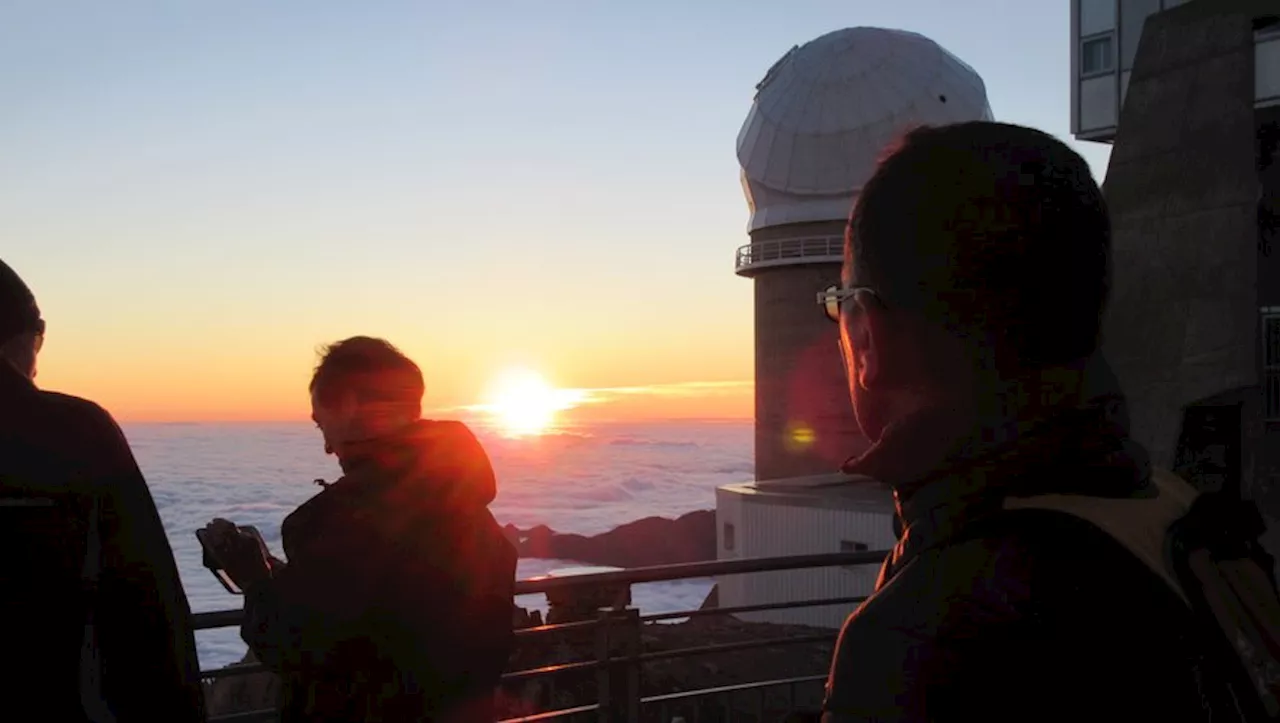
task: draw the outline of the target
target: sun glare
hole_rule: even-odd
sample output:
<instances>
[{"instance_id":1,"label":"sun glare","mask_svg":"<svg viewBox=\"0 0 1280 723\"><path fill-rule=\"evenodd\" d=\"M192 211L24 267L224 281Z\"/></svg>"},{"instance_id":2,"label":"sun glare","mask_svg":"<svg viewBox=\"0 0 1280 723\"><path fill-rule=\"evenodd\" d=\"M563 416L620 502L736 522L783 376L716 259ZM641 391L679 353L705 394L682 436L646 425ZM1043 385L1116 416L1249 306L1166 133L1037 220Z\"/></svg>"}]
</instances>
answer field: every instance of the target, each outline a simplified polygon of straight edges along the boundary
<instances>
[{"instance_id":1,"label":"sun glare","mask_svg":"<svg viewBox=\"0 0 1280 723\"><path fill-rule=\"evenodd\" d=\"M559 412L572 408L580 401L581 393L571 390L557 389L550 385L540 374L527 370L514 370L504 374L494 382L486 404L482 405L506 433L515 436L539 435L546 432L554 426Z\"/></svg>"}]
</instances>

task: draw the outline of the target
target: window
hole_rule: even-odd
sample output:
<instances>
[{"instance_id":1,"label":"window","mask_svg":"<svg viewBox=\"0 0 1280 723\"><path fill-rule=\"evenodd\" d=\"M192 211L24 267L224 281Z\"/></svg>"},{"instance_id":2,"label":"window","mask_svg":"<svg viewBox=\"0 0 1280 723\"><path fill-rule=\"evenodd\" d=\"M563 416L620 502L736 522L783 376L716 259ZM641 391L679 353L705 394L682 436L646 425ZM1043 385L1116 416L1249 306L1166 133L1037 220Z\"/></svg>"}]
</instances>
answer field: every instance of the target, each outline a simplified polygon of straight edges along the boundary
<instances>
[{"instance_id":1,"label":"window","mask_svg":"<svg viewBox=\"0 0 1280 723\"><path fill-rule=\"evenodd\" d=\"M1263 345L1262 353L1263 375L1263 417L1267 423L1280 423L1280 309L1272 307L1263 310L1262 317Z\"/></svg>"},{"instance_id":2,"label":"window","mask_svg":"<svg viewBox=\"0 0 1280 723\"><path fill-rule=\"evenodd\" d=\"M1117 24L1117 0L1078 0L1078 31L1080 36L1090 36L1114 30Z\"/></svg>"},{"instance_id":3,"label":"window","mask_svg":"<svg viewBox=\"0 0 1280 723\"><path fill-rule=\"evenodd\" d=\"M733 551L735 548L735 529L733 523L723 523L723 548L727 551Z\"/></svg>"},{"instance_id":4,"label":"window","mask_svg":"<svg viewBox=\"0 0 1280 723\"><path fill-rule=\"evenodd\" d=\"M1114 43L1112 34L1106 35L1083 40L1081 46L1081 75L1091 75L1114 71Z\"/></svg>"}]
</instances>

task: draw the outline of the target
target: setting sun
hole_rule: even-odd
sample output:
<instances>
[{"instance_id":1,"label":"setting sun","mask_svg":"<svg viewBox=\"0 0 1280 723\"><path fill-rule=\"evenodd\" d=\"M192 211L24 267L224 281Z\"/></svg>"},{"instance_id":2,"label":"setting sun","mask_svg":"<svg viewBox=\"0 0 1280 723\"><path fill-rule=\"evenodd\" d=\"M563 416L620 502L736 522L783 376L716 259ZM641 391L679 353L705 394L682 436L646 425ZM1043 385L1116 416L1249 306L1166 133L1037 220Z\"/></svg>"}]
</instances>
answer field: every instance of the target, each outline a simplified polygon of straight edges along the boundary
<instances>
[{"instance_id":1,"label":"setting sun","mask_svg":"<svg viewBox=\"0 0 1280 723\"><path fill-rule=\"evenodd\" d=\"M496 380L485 404L481 405L509 435L535 435L545 432L555 423L557 413L572 408L582 400L582 393L574 390L556 389L537 373L527 370L515 370L506 373Z\"/></svg>"}]
</instances>

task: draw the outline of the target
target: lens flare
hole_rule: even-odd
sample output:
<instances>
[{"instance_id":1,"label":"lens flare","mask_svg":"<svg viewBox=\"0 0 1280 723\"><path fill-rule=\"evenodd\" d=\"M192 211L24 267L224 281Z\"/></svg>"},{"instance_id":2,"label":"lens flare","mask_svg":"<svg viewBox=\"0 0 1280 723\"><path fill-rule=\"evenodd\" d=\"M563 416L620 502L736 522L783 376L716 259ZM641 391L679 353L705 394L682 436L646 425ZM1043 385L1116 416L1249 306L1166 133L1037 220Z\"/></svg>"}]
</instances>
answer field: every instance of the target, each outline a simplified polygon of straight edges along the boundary
<instances>
[{"instance_id":1,"label":"lens flare","mask_svg":"<svg viewBox=\"0 0 1280 723\"><path fill-rule=\"evenodd\" d=\"M560 412L573 408L582 401L583 393L576 390L556 389L539 374L531 370L519 369L506 372L493 382L486 403L481 407L492 416L499 427L509 436L527 436L543 434L553 428Z\"/></svg>"}]
</instances>

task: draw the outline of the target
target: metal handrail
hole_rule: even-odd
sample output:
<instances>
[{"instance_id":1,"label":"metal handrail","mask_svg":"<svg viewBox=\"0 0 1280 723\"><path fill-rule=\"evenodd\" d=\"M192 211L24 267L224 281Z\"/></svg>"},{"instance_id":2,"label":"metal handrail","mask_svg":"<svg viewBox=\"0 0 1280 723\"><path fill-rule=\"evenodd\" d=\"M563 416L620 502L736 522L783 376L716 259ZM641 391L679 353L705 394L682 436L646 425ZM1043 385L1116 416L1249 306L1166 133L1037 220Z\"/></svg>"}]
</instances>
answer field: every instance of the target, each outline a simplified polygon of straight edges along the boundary
<instances>
[{"instance_id":1,"label":"metal handrail","mask_svg":"<svg viewBox=\"0 0 1280 723\"><path fill-rule=\"evenodd\" d=\"M735 684L691 691L684 691L641 698L643 703L661 703L713 694L722 694L754 689L766 685L773 686L792 685L810 682L818 682L825 681L826 675L813 675L751 683Z\"/></svg>"},{"instance_id":2,"label":"metal handrail","mask_svg":"<svg viewBox=\"0 0 1280 723\"><path fill-rule=\"evenodd\" d=\"M533 723L537 721L552 720L558 718L562 718L585 713L595 712L599 710L599 704L591 704L572 708L549 711L505 720L500 723Z\"/></svg>"},{"instance_id":3,"label":"metal handrail","mask_svg":"<svg viewBox=\"0 0 1280 723\"><path fill-rule=\"evenodd\" d=\"M577 587L625 585L765 572L875 564L883 561L887 551L833 553L678 564L555 577L540 577L516 582L516 595L537 594ZM506 672L501 679L506 683L573 673L595 672L599 676L622 664L635 671L639 665L659 660L834 640L835 631L830 634L815 634L722 643L647 652L634 651L630 654L617 656L604 652L601 658ZM594 628L609 637L609 627L624 624L627 617L637 626L672 619L834 605L854 605L866 600L862 596L797 600L785 602L694 610L638 616L634 610L602 612L600 619L538 626L515 631L520 638ZM747 690L761 690L761 707L765 688L785 687L794 701L796 685L823 680L823 676L805 676L794 678L760 681L640 698L637 689L630 691L629 708L637 710L640 705L662 704ZM239 625L244 615L239 609L194 614L194 627L199 630ZM510 719L502 723L549 720L596 712L609 716L601 702ZM202 679L214 679L266 671L258 662L202 671ZM264 710L210 718L210 723L243 723L272 720L274 711ZM623 619L614 616L630 611Z\"/></svg>"},{"instance_id":4,"label":"metal handrail","mask_svg":"<svg viewBox=\"0 0 1280 723\"><path fill-rule=\"evenodd\" d=\"M735 260L735 271L740 272L760 267L815 263L837 263L843 261L843 236L833 235L819 236L782 239L757 242L741 246L737 250Z\"/></svg>"},{"instance_id":5,"label":"metal handrail","mask_svg":"<svg viewBox=\"0 0 1280 723\"><path fill-rule=\"evenodd\" d=\"M866 596L810 600L805 600L797 602L773 603L727 607L708 608L690 611L654 614L642 616L642 622L656 622L660 621L718 615L734 615L742 613L797 609L811 607L860 604L866 600Z\"/></svg>"},{"instance_id":6,"label":"metal handrail","mask_svg":"<svg viewBox=\"0 0 1280 723\"><path fill-rule=\"evenodd\" d=\"M888 551L865 552L847 552L700 562L632 568L621 570L551 577L540 577L517 581L515 588L515 595L539 594L571 588L590 586L627 585L752 573L857 565L880 564ZM194 628L198 630L239 625L243 619L243 610L224 610L194 614Z\"/></svg>"}]
</instances>

